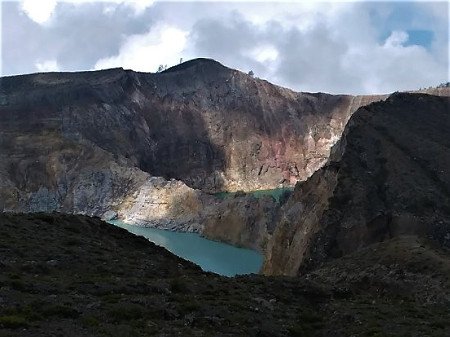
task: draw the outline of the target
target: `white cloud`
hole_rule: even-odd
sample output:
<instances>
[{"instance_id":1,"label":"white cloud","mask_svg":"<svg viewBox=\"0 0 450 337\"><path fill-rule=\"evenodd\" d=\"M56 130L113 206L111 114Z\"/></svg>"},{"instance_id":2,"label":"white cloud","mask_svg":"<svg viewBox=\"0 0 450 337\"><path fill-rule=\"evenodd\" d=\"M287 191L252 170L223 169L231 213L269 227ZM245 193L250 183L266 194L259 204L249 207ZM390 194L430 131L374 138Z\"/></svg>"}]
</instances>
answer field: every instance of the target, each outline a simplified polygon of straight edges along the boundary
<instances>
[{"instance_id":1,"label":"white cloud","mask_svg":"<svg viewBox=\"0 0 450 337\"><path fill-rule=\"evenodd\" d=\"M155 1L153 0L136 0L132 1L127 1L126 3L132 6L135 10L136 14L140 14L144 12L145 10L153 5Z\"/></svg>"},{"instance_id":2,"label":"white cloud","mask_svg":"<svg viewBox=\"0 0 450 337\"><path fill-rule=\"evenodd\" d=\"M351 73L355 74L359 91L363 93L387 93L395 91L410 90L436 85L445 78L445 73L446 65L440 63L423 47L415 45L403 46L408 39L408 34L398 31L394 31L385 41L382 45L375 44L363 47L359 49L354 48L342 57L341 68L344 73Z\"/></svg>"},{"instance_id":3,"label":"white cloud","mask_svg":"<svg viewBox=\"0 0 450 337\"><path fill-rule=\"evenodd\" d=\"M409 37L407 33L403 31L393 31L390 36L386 39L384 46L387 47L399 47L403 45L408 41Z\"/></svg>"},{"instance_id":4,"label":"white cloud","mask_svg":"<svg viewBox=\"0 0 450 337\"><path fill-rule=\"evenodd\" d=\"M157 70L158 66L162 64L173 65L178 63L187 41L187 32L181 30L172 26L160 25L152 28L147 34L129 36L120 49L118 55L99 60L95 65L95 69L102 69L114 67L122 67L132 69L136 71L153 72Z\"/></svg>"},{"instance_id":5,"label":"white cloud","mask_svg":"<svg viewBox=\"0 0 450 337\"><path fill-rule=\"evenodd\" d=\"M109 14L112 12L116 9L118 5L124 5L129 6L134 9L135 15L140 15L144 13L146 9L152 7L155 2L155 0L106 0L104 1L108 3L108 6L104 8L104 12L105 14ZM76 1L79 3L87 2L91 2L91 0L68 0L71 1Z\"/></svg>"},{"instance_id":6,"label":"white cloud","mask_svg":"<svg viewBox=\"0 0 450 337\"><path fill-rule=\"evenodd\" d=\"M32 71L36 68L54 70L58 68L65 70L99 69L119 66L136 70L154 72L160 64L176 65L180 58L211 57L227 66L247 72L253 70L256 76L299 91L320 91L334 93L379 93L428 86L447 81L450 74L448 3L410 2L406 10L396 0L374 4L370 2L267 2L232 1L201 4L197 2L176 2L145 0L98 0L93 3L87 0L25 0L20 8L37 22L45 23L41 28L33 26L25 15L18 15L17 6L4 6L10 10L4 15L3 36L7 42L3 49L4 71L17 74ZM424 30L432 32L431 46L408 46L408 39L414 40L414 30ZM76 3L76 11L72 5L60 4L55 8L56 1Z\"/></svg>"},{"instance_id":7,"label":"white cloud","mask_svg":"<svg viewBox=\"0 0 450 337\"><path fill-rule=\"evenodd\" d=\"M56 0L23 0L21 3L21 8L23 12L27 14L28 17L37 23L42 24L46 23L50 19L52 15L55 10L57 2Z\"/></svg>"},{"instance_id":8,"label":"white cloud","mask_svg":"<svg viewBox=\"0 0 450 337\"><path fill-rule=\"evenodd\" d=\"M275 62L277 59L279 55L278 51L274 46L270 45L266 45L264 46L260 46L254 49L251 53L251 57L261 63L268 63Z\"/></svg>"},{"instance_id":9,"label":"white cloud","mask_svg":"<svg viewBox=\"0 0 450 337\"><path fill-rule=\"evenodd\" d=\"M48 22L55 10L58 1L59 2L71 3L80 5L94 2L91 0L21 0L21 8L23 12L27 14L28 17L37 23L44 24ZM139 15L145 12L146 9L151 7L155 2L155 0L100 0L100 2L104 2L108 4L104 10L104 14L108 14L114 11L117 5L124 5L133 8L135 15Z\"/></svg>"},{"instance_id":10,"label":"white cloud","mask_svg":"<svg viewBox=\"0 0 450 337\"><path fill-rule=\"evenodd\" d=\"M59 71L60 69L58 64L56 60L54 59L50 59L52 60L46 60L42 62L37 62L35 65L36 69L40 72L46 72Z\"/></svg>"},{"instance_id":11,"label":"white cloud","mask_svg":"<svg viewBox=\"0 0 450 337\"><path fill-rule=\"evenodd\" d=\"M96 0L96 2L104 2L107 4L103 11L104 14L110 14L115 11L118 5L123 5L128 6L134 9L135 15L140 15L144 13L146 9L152 7L156 0ZM92 3L92 0L63 0L64 2L68 2L77 4Z\"/></svg>"}]
</instances>

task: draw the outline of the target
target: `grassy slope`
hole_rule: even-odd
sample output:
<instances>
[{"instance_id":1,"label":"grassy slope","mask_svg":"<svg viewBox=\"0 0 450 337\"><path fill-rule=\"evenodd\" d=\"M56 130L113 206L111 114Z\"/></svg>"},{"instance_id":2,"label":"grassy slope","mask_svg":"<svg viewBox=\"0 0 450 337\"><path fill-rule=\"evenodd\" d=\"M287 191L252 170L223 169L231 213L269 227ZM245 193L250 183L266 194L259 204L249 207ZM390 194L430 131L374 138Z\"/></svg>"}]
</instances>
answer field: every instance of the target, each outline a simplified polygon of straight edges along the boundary
<instances>
[{"instance_id":1,"label":"grassy slope","mask_svg":"<svg viewBox=\"0 0 450 337\"><path fill-rule=\"evenodd\" d=\"M448 253L435 249L412 237L399 239L372 246L359 253L331 262L303 278L268 278L256 275L236 278L225 278L203 272L192 264L174 256L144 239L130 234L124 230L88 217L56 215L0 215L0 336L262 336L450 336L449 291L450 268Z\"/></svg>"}]
</instances>

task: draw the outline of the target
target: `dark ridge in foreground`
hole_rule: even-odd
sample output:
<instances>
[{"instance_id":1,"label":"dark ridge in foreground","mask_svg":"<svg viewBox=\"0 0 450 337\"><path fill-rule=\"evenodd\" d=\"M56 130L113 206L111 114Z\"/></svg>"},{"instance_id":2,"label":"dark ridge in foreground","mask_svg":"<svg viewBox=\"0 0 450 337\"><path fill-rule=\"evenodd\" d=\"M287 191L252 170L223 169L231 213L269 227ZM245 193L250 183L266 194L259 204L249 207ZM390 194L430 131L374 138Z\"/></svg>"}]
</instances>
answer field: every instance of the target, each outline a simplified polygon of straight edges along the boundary
<instances>
[{"instance_id":1,"label":"dark ridge in foreground","mask_svg":"<svg viewBox=\"0 0 450 337\"><path fill-rule=\"evenodd\" d=\"M226 278L202 272L199 268L173 255L142 238L94 218L54 214L15 215L0 213L0 336L66 336L346 336L446 336L450 335L449 290L450 266L448 253L412 236L398 238L369 247L359 253L335 260L302 278L250 276L234 278Z\"/></svg>"}]
</instances>

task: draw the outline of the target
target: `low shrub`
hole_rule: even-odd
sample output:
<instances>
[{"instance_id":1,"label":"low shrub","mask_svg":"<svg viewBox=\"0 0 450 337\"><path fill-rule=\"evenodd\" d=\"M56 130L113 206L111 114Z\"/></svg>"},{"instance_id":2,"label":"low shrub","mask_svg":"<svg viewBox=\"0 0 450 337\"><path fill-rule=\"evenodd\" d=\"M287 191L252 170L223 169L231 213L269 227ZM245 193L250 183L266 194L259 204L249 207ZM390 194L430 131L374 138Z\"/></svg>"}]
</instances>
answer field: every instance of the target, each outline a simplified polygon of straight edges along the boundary
<instances>
[{"instance_id":1,"label":"low shrub","mask_svg":"<svg viewBox=\"0 0 450 337\"><path fill-rule=\"evenodd\" d=\"M10 315L8 316L0 316L0 326L4 328L9 328L13 329L18 328L25 327L29 326L25 318L21 316L17 315Z\"/></svg>"}]
</instances>

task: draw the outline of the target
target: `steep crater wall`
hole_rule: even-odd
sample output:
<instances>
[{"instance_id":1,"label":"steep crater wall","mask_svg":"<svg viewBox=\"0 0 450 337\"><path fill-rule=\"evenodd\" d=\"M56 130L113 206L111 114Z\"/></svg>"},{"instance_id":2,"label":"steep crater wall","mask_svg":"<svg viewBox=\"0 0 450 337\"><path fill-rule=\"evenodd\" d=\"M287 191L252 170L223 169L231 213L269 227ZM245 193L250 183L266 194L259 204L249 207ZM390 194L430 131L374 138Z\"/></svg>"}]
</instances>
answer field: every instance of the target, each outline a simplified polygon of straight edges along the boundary
<instances>
[{"instance_id":1,"label":"steep crater wall","mask_svg":"<svg viewBox=\"0 0 450 337\"><path fill-rule=\"evenodd\" d=\"M213 60L199 59L157 74L136 73L118 68L98 72L37 74L2 78L0 85L0 132L2 136L2 153L21 156L18 137L28 136L36 141L49 137L61 139L69 147L88 144L88 148L96 147L112 155L114 161L122 160L153 176L181 180L191 187L208 192L267 189L293 185L296 181L305 179L321 166L328 157L330 148L339 137L349 116L360 106L384 97L378 96L357 97L340 95L297 93L225 67ZM26 165L18 158L7 163L12 168ZM47 155L43 149L38 155Z\"/></svg>"},{"instance_id":2,"label":"steep crater wall","mask_svg":"<svg viewBox=\"0 0 450 337\"><path fill-rule=\"evenodd\" d=\"M384 102L374 103L357 111L348 123L342 139L334 148L327 164L306 181L297 184L293 196L281 210L282 214L268 247L264 269L265 274L278 274L295 275L315 268L325 261L351 253L371 244L401 235L416 235L433 239L441 246L450 246L450 172L450 138L447 131L450 126L450 101L448 97L440 97L421 94L405 94L395 93Z\"/></svg>"}]
</instances>

